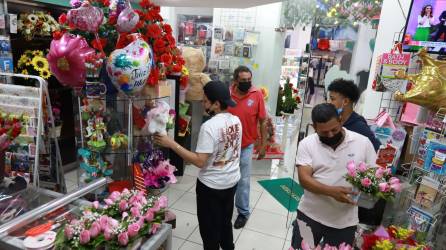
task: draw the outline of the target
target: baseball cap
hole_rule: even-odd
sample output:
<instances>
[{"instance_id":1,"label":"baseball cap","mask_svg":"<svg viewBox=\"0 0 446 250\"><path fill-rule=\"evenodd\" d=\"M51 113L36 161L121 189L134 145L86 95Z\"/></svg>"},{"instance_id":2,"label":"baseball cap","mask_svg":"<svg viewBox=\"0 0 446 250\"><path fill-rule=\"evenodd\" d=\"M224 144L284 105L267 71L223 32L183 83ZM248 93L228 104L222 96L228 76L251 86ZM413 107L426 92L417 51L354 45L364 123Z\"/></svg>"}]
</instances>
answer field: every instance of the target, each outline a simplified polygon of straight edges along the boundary
<instances>
[{"instance_id":1,"label":"baseball cap","mask_svg":"<svg viewBox=\"0 0 446 250\"><path fill-rule=\"evenodd\" d=\"M231 98L230 94L229 89L225 84L220 81L210 81L203 87L204 93L209 100L213 102L218 101L222 103L224 103L231 107L237 106L236 105L236 104Z\"/></svg>"}]
</instances>

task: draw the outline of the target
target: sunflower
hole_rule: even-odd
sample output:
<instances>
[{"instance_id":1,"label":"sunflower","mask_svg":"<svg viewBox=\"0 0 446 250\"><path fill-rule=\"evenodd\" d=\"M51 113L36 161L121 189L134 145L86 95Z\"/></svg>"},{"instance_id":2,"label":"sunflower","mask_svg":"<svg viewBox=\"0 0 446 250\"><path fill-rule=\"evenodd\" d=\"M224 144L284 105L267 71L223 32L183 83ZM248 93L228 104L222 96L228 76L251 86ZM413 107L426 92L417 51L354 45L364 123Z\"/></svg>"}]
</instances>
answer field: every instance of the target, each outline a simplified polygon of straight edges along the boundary
<instances>
[{"instance_id":1,"label":"sunflower","mask_svg":"<svg viewBox=\"0 0 446 250\"><path fill-rule=\"evenodd\" d=\"M48 70L49 66L48 61L43 57L39 56L35 56L32 60L32 62L31 62L35 70L38 71Z\"/></svg>"},{"instance_id":2,"label":"sunflower","mask_svg":"<svg viewBox=\"0 0 446 250\"><path fill-rule=\"evenodd\" d=\"M49 70L45 69L41 70L39 73L40 77L45 78L43 79L47 79L52 76L51 75L51 74Z\"/></svg>"},{"instance_id":3,"label":"sunflower","mask_svg":"<svg viewBox=\"0 0 446 250\"><path fill-rule=\"evenodd\" d=\"M32 55L34 56L38 56L43 57L44 55L42 51L38 50L34 50L33 52L32 50Z\"/></svg>"},{"instance_id":4,"label":"sunflower","mask_svg":"<svg viewBox=\"0 0 446 250\"><path fill-rule=\"evenodd\" d=\"M27 69L23 69L21 72L21 74L25 75L29 75L29 73Z\"/></svg>"},{"instance_id":5,"label":"sunflower","mask_svg":"<svg viewBox=\"0 0 446 250\"><path fill-rule=\"evenodd\" d=\"M31 15L28 15L27 19L32 23L34 24L38 21L39 17L38 16L34 14L29 14Z\"/></svg>"}]
</instances>

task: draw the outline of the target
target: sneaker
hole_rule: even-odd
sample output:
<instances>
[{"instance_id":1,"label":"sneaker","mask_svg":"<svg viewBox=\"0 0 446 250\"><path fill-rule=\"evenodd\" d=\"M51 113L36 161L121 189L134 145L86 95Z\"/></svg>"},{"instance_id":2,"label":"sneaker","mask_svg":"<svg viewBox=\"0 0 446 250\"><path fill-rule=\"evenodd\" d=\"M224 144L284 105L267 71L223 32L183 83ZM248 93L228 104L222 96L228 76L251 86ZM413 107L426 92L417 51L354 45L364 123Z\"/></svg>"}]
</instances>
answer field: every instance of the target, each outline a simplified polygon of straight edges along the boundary
<instances>
[{"instance_id":1,"label":"sneaker","mask_svg":"<svg viewBox=\"0 0 446 250\"><path fill-rule=\"evenodd\" d=\"M246 224L246 223L248 220L248 218L244 216L239 214L234 224L234 228L237 229L243 228Z\"/></svg>"}]
</instances>

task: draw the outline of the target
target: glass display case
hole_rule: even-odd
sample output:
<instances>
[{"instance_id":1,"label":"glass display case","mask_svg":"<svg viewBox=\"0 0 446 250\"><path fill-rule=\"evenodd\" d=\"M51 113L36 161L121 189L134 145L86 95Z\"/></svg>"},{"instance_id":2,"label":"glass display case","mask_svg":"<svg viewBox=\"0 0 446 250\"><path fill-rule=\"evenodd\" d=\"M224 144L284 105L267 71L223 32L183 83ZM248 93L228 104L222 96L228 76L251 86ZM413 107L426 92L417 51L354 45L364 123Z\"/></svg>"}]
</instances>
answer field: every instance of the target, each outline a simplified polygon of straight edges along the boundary
<instances>
[{"instance_id":1,"label":"glass display case","mask_svg":"<svg viewBox=\"0 0 446 250\"><path fill-rule=\"evenodd\" d=\"M31 188L21 191L13 195L4 196L0 196L0 249L29 249L26 235L28 235L34 231L47 227L45 234L51 231L57 232L64 223L66 221L76 218L80 215L82 207L91 206L91 203L82 197L101 189L106 185L106 178L100 178L90 183L84 187L67 194L63 194L43 189ZM162 247L167 250L171 249L172 226L168 224L163 224L157 233L139 245L139 249L158 249ZM52 246L40 249L51 249Z\"/></svg>"}]
</instances>

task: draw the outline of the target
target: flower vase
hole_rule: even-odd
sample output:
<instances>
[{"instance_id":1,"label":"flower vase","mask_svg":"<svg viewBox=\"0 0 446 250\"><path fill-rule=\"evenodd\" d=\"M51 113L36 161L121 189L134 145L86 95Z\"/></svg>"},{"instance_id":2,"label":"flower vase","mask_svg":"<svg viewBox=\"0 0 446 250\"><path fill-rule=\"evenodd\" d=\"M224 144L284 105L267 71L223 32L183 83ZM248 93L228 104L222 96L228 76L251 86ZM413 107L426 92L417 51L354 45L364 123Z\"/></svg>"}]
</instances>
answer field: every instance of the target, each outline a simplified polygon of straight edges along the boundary
<instances>
[{"instance_id":1,"label":"flower vase","mask_svg":"<svg viewBox=\"0 0 446 250\"><path fill-rule=\"evenodd\" d=\"M163 193L168 189L168 185L166 185L162 188L151 188L147 187L148 194L150 195L159 196Z\"/></svg>"},{"instance_id":2,"label":"flower vase","mask_svg":"<svg viewBox=\"0 0 446 250\"><path fill-rule=\"evenodd\" d=\"M378 199L370 194L362 192L361 192L359 196L359 198L357 202L358 207L360 207L368 209L372 209L375 205Z\"/></svg>"}]
</instances>

